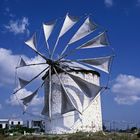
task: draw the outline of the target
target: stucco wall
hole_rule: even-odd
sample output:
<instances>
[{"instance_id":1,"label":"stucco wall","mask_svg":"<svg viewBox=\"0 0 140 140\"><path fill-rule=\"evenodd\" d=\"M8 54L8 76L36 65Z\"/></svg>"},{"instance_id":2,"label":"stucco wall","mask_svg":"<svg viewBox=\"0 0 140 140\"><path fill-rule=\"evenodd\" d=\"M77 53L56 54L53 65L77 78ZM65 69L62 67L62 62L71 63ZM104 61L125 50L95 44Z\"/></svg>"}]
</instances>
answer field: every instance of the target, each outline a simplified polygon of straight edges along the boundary
<instances>
[{"instance_id":1,"label":"stucco wall","mask_svg":"<svg viewBox=\"0 0 140 140\"><path fill-rule=\"evenodd\" d=\"M76 111L74 111L61 115L61 95L60 84L59 80L56 75L53 75L52 78L52 120L50 121L46 115L46 120L45 129L46 133L72 133L78 131L92 131L94 132L102 130L102 118L101 109L100 94L95 98L93 102L88 98L83 93L72 79L67 75L63 73L59 74L59 75L68 91L71 96L75 95L76 100L73 99L73 102L76 102L78 107L82 110L82 114L81 114ZM74 74L88 81L89 82L99 85L99 77L95 74L89 73L87 74L79 72L77 73L73 72L72 74ZM48 92L48 82L46 79L45 88L45 101L46 103Z\"/></svg>"}]
</instances>

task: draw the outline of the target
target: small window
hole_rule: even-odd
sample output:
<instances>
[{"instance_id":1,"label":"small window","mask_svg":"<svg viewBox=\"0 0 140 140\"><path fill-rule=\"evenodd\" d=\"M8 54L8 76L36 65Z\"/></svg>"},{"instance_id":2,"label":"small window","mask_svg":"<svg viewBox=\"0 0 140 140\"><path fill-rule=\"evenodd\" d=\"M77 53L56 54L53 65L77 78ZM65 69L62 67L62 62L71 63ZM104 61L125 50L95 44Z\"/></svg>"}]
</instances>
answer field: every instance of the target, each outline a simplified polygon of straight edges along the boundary
<instances>
[{"instance_id":1,"label":"small window","mask_svg":"<svg viewBox=\"0 0 140 140\"><path fill-rule=\"evenodd\" d=\"M6 128L8 128L8 124L6 124Z\"/></svg>"},{"instance_id":2,"label":"small window","mask_svg":"<svg viewBox=\"0 0 140 140\"><path fill-rule=\"evenodd\" d=\"M14 123L12 120L11 124L13 125Z\"/></svg>"},{"instance_id":3,"label":"small window","mask_svg":"<svg viewBox=\"0 0 140 140\"><path fill-rule=\"evenodd\" d=\"M2 124L0 124L0 128L3 128Z\"/></svg>"},{"instance_id":4,"label":"small window","mask_svg":"<svg viewBox=\"0 0 140 140\"><path fill-rule=\"evenodd\" d=\"M18 125L20 125L20 122L18 122Z\"/></svg>"}]
</instances>

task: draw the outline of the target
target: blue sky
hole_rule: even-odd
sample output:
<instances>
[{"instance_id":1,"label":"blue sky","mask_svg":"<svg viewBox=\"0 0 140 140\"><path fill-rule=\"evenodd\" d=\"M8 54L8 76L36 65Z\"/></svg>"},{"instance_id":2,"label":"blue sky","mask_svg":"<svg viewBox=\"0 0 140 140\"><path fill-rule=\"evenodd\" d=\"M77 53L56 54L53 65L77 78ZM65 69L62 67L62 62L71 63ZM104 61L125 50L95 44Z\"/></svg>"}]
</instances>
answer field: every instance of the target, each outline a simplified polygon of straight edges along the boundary
<instances>
[{"instance_id":1,"label":"blue sky","mask_svg":"<svg viewBox=\"0 0 140 140\"><path fill-rule=\"evenodd\" d=\"M108 34L111 45L115 50L116 55L111 73L110 90L102 94L102 98L103 120L120 120L133 121L140 122L140 114L139 110L140 102L140 68L139 64L140 54L140 9L140 1L138 0L79 0L20 0L0 0L0 74L0 96L1 94L0 103L0 116L1 118L13 116L17 116L17 111L21 116L21 112L22 112L16 102L16 99L11 96L12 91L15 87L14 80L14 67L17 63L21 54L28 62L35 62L42 61L40 57L35 56L33 52L29 49L28 49L24 43L35 31L39 34L42 26L42 23L56 19L63 18L67 12L71 15L78 16L83 16L86 14L90 14L92 19L101 26L102 30L108 30ZM37 97L32 105L32 112L38 112L40 106L41 106L40 102L43 100L42 97ZM22 70L21 75L26 75L26 77L35 75L36 72L28 73ZM92 54L91 50L86 53ZM28 94L31 92L27 90ZM93 52L94 55L97 52ZM39 106L35 106L36 103Z\"/></svg>"}]
</instances>

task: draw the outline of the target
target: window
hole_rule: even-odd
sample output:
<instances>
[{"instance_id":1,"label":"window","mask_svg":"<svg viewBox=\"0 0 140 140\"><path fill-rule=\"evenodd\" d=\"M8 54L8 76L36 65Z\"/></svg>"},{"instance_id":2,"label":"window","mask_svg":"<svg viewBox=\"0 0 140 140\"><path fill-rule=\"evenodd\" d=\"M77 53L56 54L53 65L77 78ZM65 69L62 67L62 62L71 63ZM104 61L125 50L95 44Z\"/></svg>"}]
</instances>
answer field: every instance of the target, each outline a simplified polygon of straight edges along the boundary
<instances>
[{"instance_id":1,"label":"window","mask_svg":"<svg viewBox=\"0 0 140 140\"><path fill-rule=\"evenodd\" d=\"M8 128L8 124L6 124L6 128Z\"/></svg>"},{"instance_id":2,"label":"window","mask_svg":"<svg viewBox=\"0 0 140 140\"><path fill-rule=\"evenodd\" d=\"M0 128L3 128L2 125L3 124L0 124Z\"/></svg>"}]
</instances>

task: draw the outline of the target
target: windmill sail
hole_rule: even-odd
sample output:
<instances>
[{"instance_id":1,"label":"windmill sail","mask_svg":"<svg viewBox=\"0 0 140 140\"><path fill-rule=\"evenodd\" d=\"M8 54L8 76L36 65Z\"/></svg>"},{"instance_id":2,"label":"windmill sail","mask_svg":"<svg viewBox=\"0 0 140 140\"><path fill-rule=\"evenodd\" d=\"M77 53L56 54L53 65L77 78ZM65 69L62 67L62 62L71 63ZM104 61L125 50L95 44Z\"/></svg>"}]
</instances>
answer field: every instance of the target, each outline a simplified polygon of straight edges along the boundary
<instances>
[{"instance_id":1,"label":"windmill sail","mask_svg":"<svg viewBox=\"0 0 140 140\"><path fill-rule=\"evenodd\" d=\"M54 68L54 70L60 82L62 88L62 95L63 97L62 98L66 97L67 102L68 101L68 105L67 105L67 108L64 108L63 107L61 108L62 110L61 110L63 114L64 112L67 112L67 110L71 110L72 111L72 108L76 110L81 114L81 112L78 107L72 100L69 94L68 93L61 79L59 76L55 68ZM63 102L63 104L62 105L64 105L65 103ZM64 95L64 94L66 94ZM63 112L63 111L65 111ZM64 96L63 95L64 95ZM66 95L66 96L65 96ZM72 106L73 106L73 107Z\"/></svg>"},{"instance_id":2,"label":"windmill sail","mask_svg":"<svg viewBox=\"0 0 140 140\"><path fill-rule=\"evenodd\" d=\"M21 57L19 65L19 67L23 67L27 65L23 58Z\"/></svg>"},{"instance_id":3,"label":"windmill sail","mask_svg":"<svg viewBox=\"0 0 140 140\"><path fill-rule=\"evenodd\" d=\"M92 98L94 99L99 92L101 91L102 87L99 86L88 82L84 80L77 76L71 75L73 74L68 73L69 75L76 83L85 94L87 97Z\"/></svg>"},{"instance_id":4,"label":"windmill sail","mask_svg":"<svg viewBox=\"0 0 140 140\"><path fill-rule=\"evenodd\" d=\"M75 34L71 39L68 44L70 44L77 41L86 36L92 32L97 28L97 25L91 21L89 17L88 17L78 30Z\"/></svg>"},{"instance_id":5,"label":"windmill sail","mask_svg":"<svg viewBox=\"0 0 140 140\"><path fill-rule=\"evenodd\" d=\"M34 34L30 39L25 42L26 46L27 45L32 49L39 55L44 59L48 61L48 58L47 58L39 52L37 51L36 46L37 48L36 43L36 34Z\"/></svg>"},{"instance_id":6,"label":"windmill sail","mask_svg":"<svg viewBox=\"0 0 140 140\"><path fill-rule=\"evenodd\" d=\"M109 43L107 37L106 32L104 32L100 34L96 37L85 43L76 49L84 49L91 48L104 47L108 45L109 45Z\"/></svg>"},{"instance_id":7,"label":"windmill sail","mask_svg":"<svg viewBox=\"0 0 140 140\"><path fill-rule=\"evenodd\" d=\"M20 88L26 87L25 86L30 83L30 81L25 80L21 78L17 78L19 79L19 82Z\"/></svg>"},{"instance_id":8,"label":"windmill sail","mask_svg":"<svg viewBox=\"0 0 140 140\"><path fill-rule=\"evenodd\" d=\"M13 92L13 94L17 93L17 92L30 83L37 78L45 71L46 71L47 73L48 69L49 66L43 70L37 75L34 77L29 81L19 78L19 82L20 88Z\"/></svg>"},{"instance_id":9,"label":"windmill sail","mask_svg":"<svg viewBox=\"0 0 140 140\"><path fill-rule=\"evenodd\" d=\"M74 24L78 21L77 18L70 16L67 14L62 27L58 37L57 39L54 47L51 55L51 59L53 56L59 41L59 38L65 34ZM65 50L65 49L64 48L64 50Z\"/></svg>"},{"instance_id":10,"label":"windmill sail","mask_svg":"<svg viewBox=\"0 0 140 140\"><path fill-rule=\"evenodd\" d=\"M61 93L62 93L61 97L62 101L61 108L61 113L64 114L68 112L76 110L72 103L72 102L66 92L64 88L63 87L62 85L61 87Z\"/></svg>"},{"instance_id":11,"label":"windmill sail","mask_svg":"<svg viewBox=\"0 0 140 140\"><path fill-rule=\"evenodd\" d=\"M46 42L47 42L53 30L55 23L56 22L51 22L49 23L43 24L43 29L45 37Z\"/></svg>"},{"instance_id":12,"label":"windmill sail","mask_svg":"<svg viewBox=\"0 0 140 140\"><path fill-rule=\"evenodd\" d=\"M62 28L60 32L59 37L63 36L71 27L72 29L72 26L76 24L78 20L78 18L74 17L71 16L67 14L64 21Z\"/></svg>"},{"instance_id":13,"label":"windmill sail","mask_svg":"<svg viewBox=\"0 0 140 140\"><path fill-rule=\"evenodd\" d=\"M30 39L25 42L26 46L27 45L34 50L37 51L36 46L36 34L34 34Z\"/></svg>"},{"instance_id":14,"label":"windmill sail","mask_svg":"<svg viewBox=\"0 0 140 140\"><path fill-rule=\"evenodd\" d=\"M28 96L24 98L20 99L24 102L22 103L27 106L27 104L31 102L36 95L37 95L38 89L37 90Z\"/></svg>"},{"instance_id":15,"label":"windmill sail","mask_svg":"<svg viewBox=\"0 0 140 140\"><path fill-rule=\"evenodd\" d=\"M112 56L105 56L107 57L103 57L88 59L78 60L76 61L82 62L93 67L103 71L107 73L109 73L109 70L112 59Z\"/></svg>"},{"instance_id":16,"label":"windmill sail","mask_svg":"<svg viewBox=\"0 0 140 140\"><path fill-rule=\"evenodd\" d=\"M49 116L48 113L49 115L49 106L46 105L48 104L45 104L41 113L42 115Z\"/></svg>"},{"instance_id":17,"label":"windmill sail","mask_svg":"<svg viewBox=\"0 0 140 140\"><path fill-rule=\"evenodd\" d=\"M63 62L63 64L74 70L93 70L93 68L89 68L89 67L84 65L77 62L72 61L74 62L70 61L68 62Z\"/></svg>"}]
</instances>

